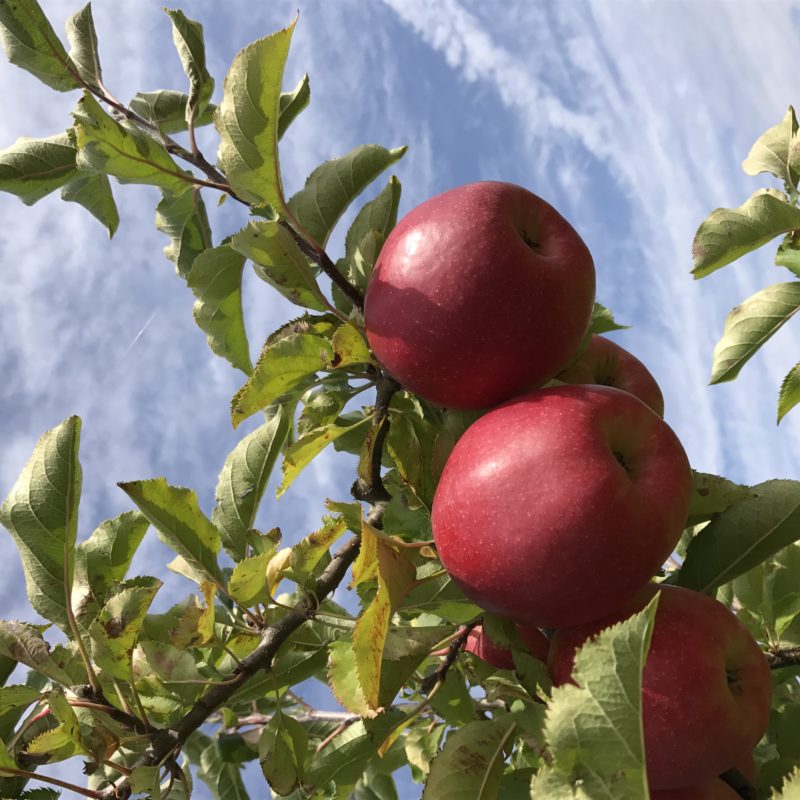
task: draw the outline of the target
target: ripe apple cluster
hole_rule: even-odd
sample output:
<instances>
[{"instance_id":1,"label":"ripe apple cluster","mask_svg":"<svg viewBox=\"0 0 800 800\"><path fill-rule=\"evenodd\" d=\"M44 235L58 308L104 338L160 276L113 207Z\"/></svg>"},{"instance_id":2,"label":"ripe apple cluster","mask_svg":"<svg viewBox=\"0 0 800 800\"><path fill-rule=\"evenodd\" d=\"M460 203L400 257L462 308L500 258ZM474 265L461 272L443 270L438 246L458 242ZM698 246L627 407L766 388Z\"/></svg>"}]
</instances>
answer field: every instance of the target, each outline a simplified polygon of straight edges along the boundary
<instances>
[{"instance_id":1,"label":"ripe apple cluster","mask_svg":"<svg viewBox=\"0 0 800 800\"><path fill-rule=\"evenodd\" d=\"M674 549L686 523L692 487L690 466L681 442L663 419L664 398L653 376L639 360L609 339L588 333L595 295L595 271L591 253L574 228L548 203L520 186L498 182L478 182L447 191L421 204L400 221L384 244L365 298L365 327L374 354L404 388L439 406L484 411L457 442L444 467L432 505L432 526L439 557L454 581L480 607L516 622L533 655L547 660L555 684L571 681L575 650L605 628L628 617L659 593L653 636L643 675L643 721L648 780L656 798L725 797L728 786L716 776L747 761L767 726L771 699L770 669L757 643L727 607L700 593L650 582ZM511 655L476 628L465 648L499 668L513 668Z\"/></svg>"}]
</instances>

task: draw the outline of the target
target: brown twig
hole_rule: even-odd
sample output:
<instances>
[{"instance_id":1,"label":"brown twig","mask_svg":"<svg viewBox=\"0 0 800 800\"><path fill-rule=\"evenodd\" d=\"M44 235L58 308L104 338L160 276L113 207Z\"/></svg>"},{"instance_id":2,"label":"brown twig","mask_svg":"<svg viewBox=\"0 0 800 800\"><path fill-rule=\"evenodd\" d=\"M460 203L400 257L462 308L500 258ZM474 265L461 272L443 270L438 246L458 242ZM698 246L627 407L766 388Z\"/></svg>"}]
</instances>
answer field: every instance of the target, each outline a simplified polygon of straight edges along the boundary
<instances>
[{"instance_id":1,"label":"brown twig","mask_svg":"<svg viewBox=\"0 0 800 800\"><path fill-rule=\"evenodd\" d=\"M331 280L353 303L359 310L363 311L364 305L364 298L361 292L345 278L323 248L317 247L304 239L287 220L281 220L280 224L290 233L300 250L324 272Z\"/></svg>"},{"instance_id":2,"label":"brown twig","mask_svg":"<svg viewBox=\"0 0 800 800\"><path fill-rule=\"evenodd\" d=\"M793 667L800 666L800 647L793 647L780 650L776 650L765 654L771 669L778 669L788 667Z\"/></svg>"},{"instance_id":3,"label":"brown twig","mask_svg":"<svg viewBox=\"0 0 800 800\"><path fill-rule=\"evenodd\" d=\"M467 624L463 628L449 644L444 660L437 669L423 680L420 685L420 689L426 694L431 694L436 687L445 681L447 673L455 662L473 628L480 623L479 619Z\"/></svg>"},{"instance_id":4,"label":"brown twig","mask_svg":"<svg viewBox=\"0 0 800 800\"><path fill-rule=\"evenodd\" d=\"M758 800L758 792L755 786L748 781L738 769L733 768L721 774L719 778L733 789L739 796L743 800Z\"/></svg>"}]
</instances>

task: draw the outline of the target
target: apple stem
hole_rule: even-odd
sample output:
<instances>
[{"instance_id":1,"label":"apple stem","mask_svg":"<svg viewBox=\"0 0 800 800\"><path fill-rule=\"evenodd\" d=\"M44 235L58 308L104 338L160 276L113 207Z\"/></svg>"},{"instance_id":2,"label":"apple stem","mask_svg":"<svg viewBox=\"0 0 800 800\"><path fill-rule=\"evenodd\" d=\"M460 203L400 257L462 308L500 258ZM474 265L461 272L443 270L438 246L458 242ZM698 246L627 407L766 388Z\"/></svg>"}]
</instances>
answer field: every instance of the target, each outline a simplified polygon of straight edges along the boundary
<instances>
[{"instance_id":1,"label":"apple stem","mask_svg":"<svg viewBox=\"0 0 800 800\"><path fill-rule=\"evenodd\" d=\"M732 768L721 774L719 778L729 786L744 800L758 800L758 793L756 787L748 781L738 769Z\"/></svg>"}]
</instances>

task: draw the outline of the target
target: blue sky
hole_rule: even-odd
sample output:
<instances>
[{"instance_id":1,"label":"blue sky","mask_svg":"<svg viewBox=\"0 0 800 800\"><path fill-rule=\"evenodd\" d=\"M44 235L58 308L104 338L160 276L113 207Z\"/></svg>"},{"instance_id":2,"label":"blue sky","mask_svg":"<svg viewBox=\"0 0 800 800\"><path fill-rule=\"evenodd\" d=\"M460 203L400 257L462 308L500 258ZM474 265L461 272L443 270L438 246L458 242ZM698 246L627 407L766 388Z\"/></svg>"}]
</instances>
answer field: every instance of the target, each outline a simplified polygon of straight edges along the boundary
<instances>
[{"instance_id":1,"label":"blue sky","mask_svg":"<svg viewBox=\"0 0 800 800\"><path fill-rule=\"evenodd\" d=\"M799 99L793 54L800 31L800 4L787 2L631 1L327 0L260 3L192 0L179 7L205 25L210 70L219 79L240 47L287 24L299 5L300 17L286 72L285 89L309 72L313 101L280 145L285 184L292 193L315 165L365 142L411 146L395 170L404 186L401 214L438 191L480 178L517 181L552 202L577 228L593 252L598 274L598 298L633 328L615 338L649 365L665 393L667 419L681 437L694 467L752 484L773 477L800 478L800 411L775 427L775 398L781 377L799 359L800 330L790 322L732 385L708 387L712 351L729 308L765 284L789 279L772 265L770 248L697 284L690 278L690 245L695 228L714 207L738 205L765 181L744 175L739 166L754 139ZM203 508L210 513L217 473L228 451L249 427L231 431L227 402L240 383L239 374L211 354L191 317L193 298L161 253L166 239L152 227L156 191L121 185L115 189L123 220L114 241L80 208L51 197L28 209L11 196L0 195L0 258L3 276L0 322L0 498L6 495L40 435L73 412L83 417L81 535L130 506L115 481L166 475L171 482L196 488ZM116 96L127 99L138 90L185 87L161 0L99 1L93 5L106 81ZM76 94L58 95L0 59L0 148L22 135L44 137L65 129ZM353 462L328 453L317 460L279 503L268 493L260 521L264 528L280 525L290 540L317 528L323 498L345 499ZM297 311L248 275L246 319L255 355L265 335ZM7 535L0 545L0 605L6 618L27 618L20 564ZM163 575L166 553L150 534L134 568ZM229 204L213 211L216 242L243 224L242 211ZM57 31L78 3L41 0ZM166 606L191 590L173 575L160 600ZM215 152L213 131L205 131L200 139L209 157ZM329 247L338 256L346 219Z\"/></svg>"}]
</instances>

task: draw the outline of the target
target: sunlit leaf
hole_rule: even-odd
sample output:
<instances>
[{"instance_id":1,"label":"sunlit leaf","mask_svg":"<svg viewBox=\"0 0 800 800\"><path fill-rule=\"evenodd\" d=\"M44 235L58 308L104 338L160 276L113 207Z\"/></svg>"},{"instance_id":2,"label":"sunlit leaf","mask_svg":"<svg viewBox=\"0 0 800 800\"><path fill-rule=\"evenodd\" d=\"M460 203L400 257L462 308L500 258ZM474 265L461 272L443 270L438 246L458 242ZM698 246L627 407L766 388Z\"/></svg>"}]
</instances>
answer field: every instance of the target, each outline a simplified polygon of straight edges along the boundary
<instances>
[{"instance_id":1,"label":"sunlit leaf","mask_svg":"<svg viewBox=\"0 0 800 800\"><path fill-rule=\"evenodd\" d=\"M377 145L362 145L340 158L326 162L315 169L307 179L304 188L295 194L288 202L288 208L305 233L320 246L324 246L331 232L341 216L353 200L384 170L403 156L408 148L401 147L390 150Z\"/></svg>"},{"instance_id":2,"label":"sunlit leaf","mask_svg":"<svg viewBox=\"0 0 800 800\"><path fill-rule=\"evenodd\" d=\"M147 121L156 126L165 134L171 134L187 130L186 110L190 100L189 94L173 90L159 90L148 92L138 92L130 102L129 108ZM200 113L195 116L193 123L195 128L210 124L214 121L214 113L217 107L209 103Z\"/></svg>"},{"instance_id":3,"label":"sunlit leaf","mask_svg":"<svg viewBox=\"0 0 800 800\"><path fill-rule=\"evenodd\" d=\"M249 375L252 369L242 307L242 277L245 259L226 244L205 250L194 261L187 283L197 299L194 308L194 318L198 325L207 335L209 346L213 352L229 361L233 366Z\"/></svg>"},{"instance_id":4,"label":"sunlit leaf","mask_svg":"<svg viewBox=\"0 0 800 800\"><path fill-rule=\"evenodd\" d=\"M757 192L740 207L733 209L720 208L714 211L701 225L695 235L692 250L694 266L692 273L696 278L702 278L733 261L760 247L779 235L800 227L800 209L788 203L782 194L771 190Z\"/></svg>"},{"instance_id":5,"label":"sunlit leaf","mask_svg":"<svg viewBox=\"0 0 800 800\"><path fill-rule=\"evenodd\" d=\"M645 769L641 711L642 672L650 641L657 603L655 598L645 610L606 630L576 652L573 676L578 686L569 684L554 689L546 716L546 736L553 759L552 765L540 771L533 781L531 796L570 797L590 798L600 797L618 800L646 800L648 793Z\"/></svg>"},{"instance_id":6,"label":"sunlit leaf","mask_svg":"<svg viewBox=\"0 0 800 800\"><path fill-rule=\"evenodd\" d=\"M285 451L282 466L282 481L275 492L279 498L291 485L301 472L326 446L345 434L352 432L353 428L364 424L369 420L365 419L349 426L343 426L332 424L322 428L310 431L292 443Z\"/></svg>"},{"instance_id":7,"label":"sunlit leaf","mask_svg":"<svg viewBox=\"0 0 800 800\"><path fill-rule=\"evenodd\" d=\"M780 422L786 414L800 402L800 362L798 362L783 379L779 392L778 411L778 422Z\"/></svg>"},{"instance_id":8,"label":"sunlit leaf","mask_svg":"<svg viewBox=\"0 0 800 800\"><path fill-rule=\"evenodd\" d=\"M206 67L205 47L202 25L186 17L182 11L164 8L173 25L173 40L190 83L190 92L185 111L187 122L192 121L205 110L213 93L214 81Z\"/></svg>"},{"instance_id":9,"label":"sunlit leaf","mask_svg":"<svg viewBox=\"0 0 800 800\"><path fill-rule=\"evenodd\" d=\"M769 129L758 138L751 148L749 154L742 164L743 171L751 176L764 172L770 173L791 186L796 186L800 172L800 143L797 136L798 125L794 110L790 105L781 122Z\"/></svg>"},{"instance_id":10,"label":"sunlit leaf","mask_svg":"<svg viewBox=\"0 0 800 800\"><path fill-rule=\"evenodd\" d=\"M127 681L131 680L131 663L132 653L147 612L156 594L162 585L161 581L155 578L140 577L122 583L106 602L89 630L92 638L94 660L102 669L120 680Z\"/></svg>"},{"instance_id":11,"label":"sunlit leaf","mask_svg":"<svg viewBox=\"0 0 800 800\"><path fill-rule=\"evenodd\" d=\"M735 379L744 365L759 349L762 345L786 323L800 307L800 281L772 285L761 290L731 310L726 320L723 334L714 350L711 383L718 383Z\"/></svg>"},{"instance_id":12,"label":"sunlit leaf","mask_svg":"<svg viewBox=\"0 0 800 800\"><path fill-rule=\"evenodd\" d=\"M108 177L104 174L79 172L61 189L61 198L67 202L75 202L82 206L108 230L109 237L113 237L119 225L119 216Z\"/></svg>"},{"instance_id":13,"label":"sunlit leaf","mask_svg":"<svg viewBox=\"0 0 800 800\"><path fill-rule=\"evenodd\" d=\"M69 18L66 25L67 36L71 46L69 57L81 78L85 83L97 87L102 86L102 73L98 50L98 42L91 9L91 2Z\"/></svg>"},{"instance_id":14,"label":"sunlit leaf","mask_svg":"<svg viewBox=\"0 0 800 800\"><path fill-rule=\"evenodd\" d=\"M220 533L209 519L200 510L195 492L189 489L169 485L164 478L158 478L117 484L136 504L156 529L162 542L187 561L191 567L209 578L218 585L224 587L225 583L217 559L221 544Z\"/></svg>"},{"instance_id":15,"label":"sunlit leaf","mask_svg":"<svg viewBox=\"0 0 800 800\"><path fill-rule=\"evenodd\" d=\"M63 133L44 139L19 138L16 143L0 152L0 190L14 194L27 205L32 205L43 197L66 184L77 175L76 161L76 151L67 134Z\"/></svg>"},{"instance_id":16,"label":"sunlit leaf","mask_svg":"<svg viewBox=\"0 0 800 800\"><path fill-rule=\"evenodd\" d=\"M254 263L255 273L293 303L313 310L324 311L329 306L306 259L289 231L276 221L253 221L232 237L231 246Z\"/></svg>"},{"instance_id":17,"label":"sunlit leaf","mask_svg":"<svg viewBox=\"0 0 800 800\"><path fill-rule=\"evenodd\" d=\"M271 473L289 429L290 419L286 409L278 406L271 409L266 422L242 439L228 456L219 477L216 489L216 504L211 518L219 530L225 550L235 560L243 559L247 550L247 533L254 525L257 510Z\"/></svg>"},{"instance_id":18,"label":"sunlit leaf","mask_svg":"<svg viewBox=\"0 0 800 800\"><path fill-rule=\"evenodd\" d=\"M688 516L688 523L694 524L710 518L715 514L723 511L736 503L755 496L749 487L737 484L723 477L692 470L693 485Z\"/></svg>"},{"instance_id":19,"label":"sunlit leaf","mask_svg":"<svg viewBox=\"0 0 800 800\"><path fill-rule=\"evenodd\" d=\"M211 246L211 232L204 203L199 188L176 195L166 191L156 209L155 225L158 230L168 236L172 242L164 248L164 255L175 264L176 271L181 278L188 279L196 258Z\"/></svg>"},{"instance_id":20,"label":"sunlit leaf","mask_svg":"<svg viewBox=\"0 0 800 800\"><path fill-rule=\"evenodd\" d=\"M499 787L505 759L505 748L509 748L516 728L513 718L505 715L496 719L476 721L450 732L440 753L432 760L422 800L437 800L446 796L454 798L489 800L499 797Z\"/></svg>"},{"instance_id":21,"label":"sunlit leaf","mask_svg":"<svg viewBox=\"0 0 800 800\"><path fill-rule=\"evenodd\" d=\"M71 61L62 43L36 0L0 0L0 39L9 62L31 73L48 86L61 92L79 88L78 69Z\"/></svg>"},{"instance_id":22,"label":"sunlit leaf","mask_svg":"<svg viewBox=\"0 0 800 800\"><path fill-rule=\"evenodd\" d=\"M259 743L259 759L263 773L271 788L279 795L287 795L295 789L303 777L308 745L308 737L302 725L290 716L279 713L273 716L263 730Z\"/></svg>"},{"instance_id":23,"label":"sunlit leaf","mask_svg":"<svg viewBox=\"0 0 800 800\"><path fill-rule=\"evenodd\" d=\"M630 326L620 324L615 321L613 314L610 309L596 302L593 308L589 331L590 334L601 334L617 330L621 330L630 328Z\"/></svg>"},{"instance_id":24,"label":"sunlit leaf","mask_svg":"<svg viewBox=\"0 0 800 800\"><path fill-rule=\"evenodd\" d=\"M234 397L231 404L231 417L234 427L254 413L271 405L280 397L308 377L329 367L334 353L329 337L333 334L333 326L318 323L299 321L296 327L297 332L288 333L276 339L268 339L250 378Z\"/></svg>"},{"instance_id":25,"label":"sunlit leaf","mask_svg":"<svg viewBox=\"0 0 800 800\"><path fill-rule=\"evenodd\" d=\"M43 639L40 631L34 626L18 622L12 622L0 620L0 654L23 664L57 682L66 685L71 685L73 681L71 675L60 666L51 654L49 645Z\"/></svg>"},{"instance_id":26,"label":"sunlit leaf","mask_svg":"<svg viewBox=\"0 0 800 800\"><path fill-rule=\"evenodd\" d=\"M12 535L22 560L28 597L33 609L43 617L57 624L66 632L70 631L68 607L73 584L78 511L81 490L82 474L78 456L82 420L73 416L43 435L0 510L0 521Z\"/></svg>"},{"instance_id":27,"label":"sunlit leaf","mask_svg":"<svg viewBox=\"0 0 800 800\"><path fill-rule=\"evenodd\" d=\"M773 480L751 487L754 497L737 503L718 515L690 541L683 566L677 575L677 584L700 591L707 592L731 580L759 564L773 554L800 538L800 482L787 480Z\"/></svg>"},{"instance_id":28,"label":"sunlit leaf","mask_svg":"<svg viewBox=\"0 0 800 800\"><path fill-rule=\"evenodd\" d=\"M189 188L191 176L176 164L162 144L140 130L116 120L104 111L92 95L85 93L79 101L74 113L76 143L78 147L77 164L80 169L106 173L123 183L137 183L154 185L178 195Z\"/></svg>"},{"instance_id":29,"label":"sunlit leaf","mask_svg":"<svg viewBox=\"0 0 800 800\"><path fill-rule=\"evenodd\" d=\"M278 125L282 77L295 22L294 20L287 28L250 44L236 55L224 80L223 99L215 113L215 123L220 136L218 163L236 193L244 200L257 206L270 206L275 212L282 213L285 207L278 158Z\"/></svg>"},{"instance_id":30,"label":"sunlit leaf","mask_svg":"<svg viewBox=\"0 0 800 800\"><path fill-rule=\"evenodd\" d=\"M304 74L293 91L282 93L280 97L279 109L278 139L282 138L285 132L298 115L307 107L310 101L310 91L309 78L307 74Z\"/></svg>"}]
</instances>

